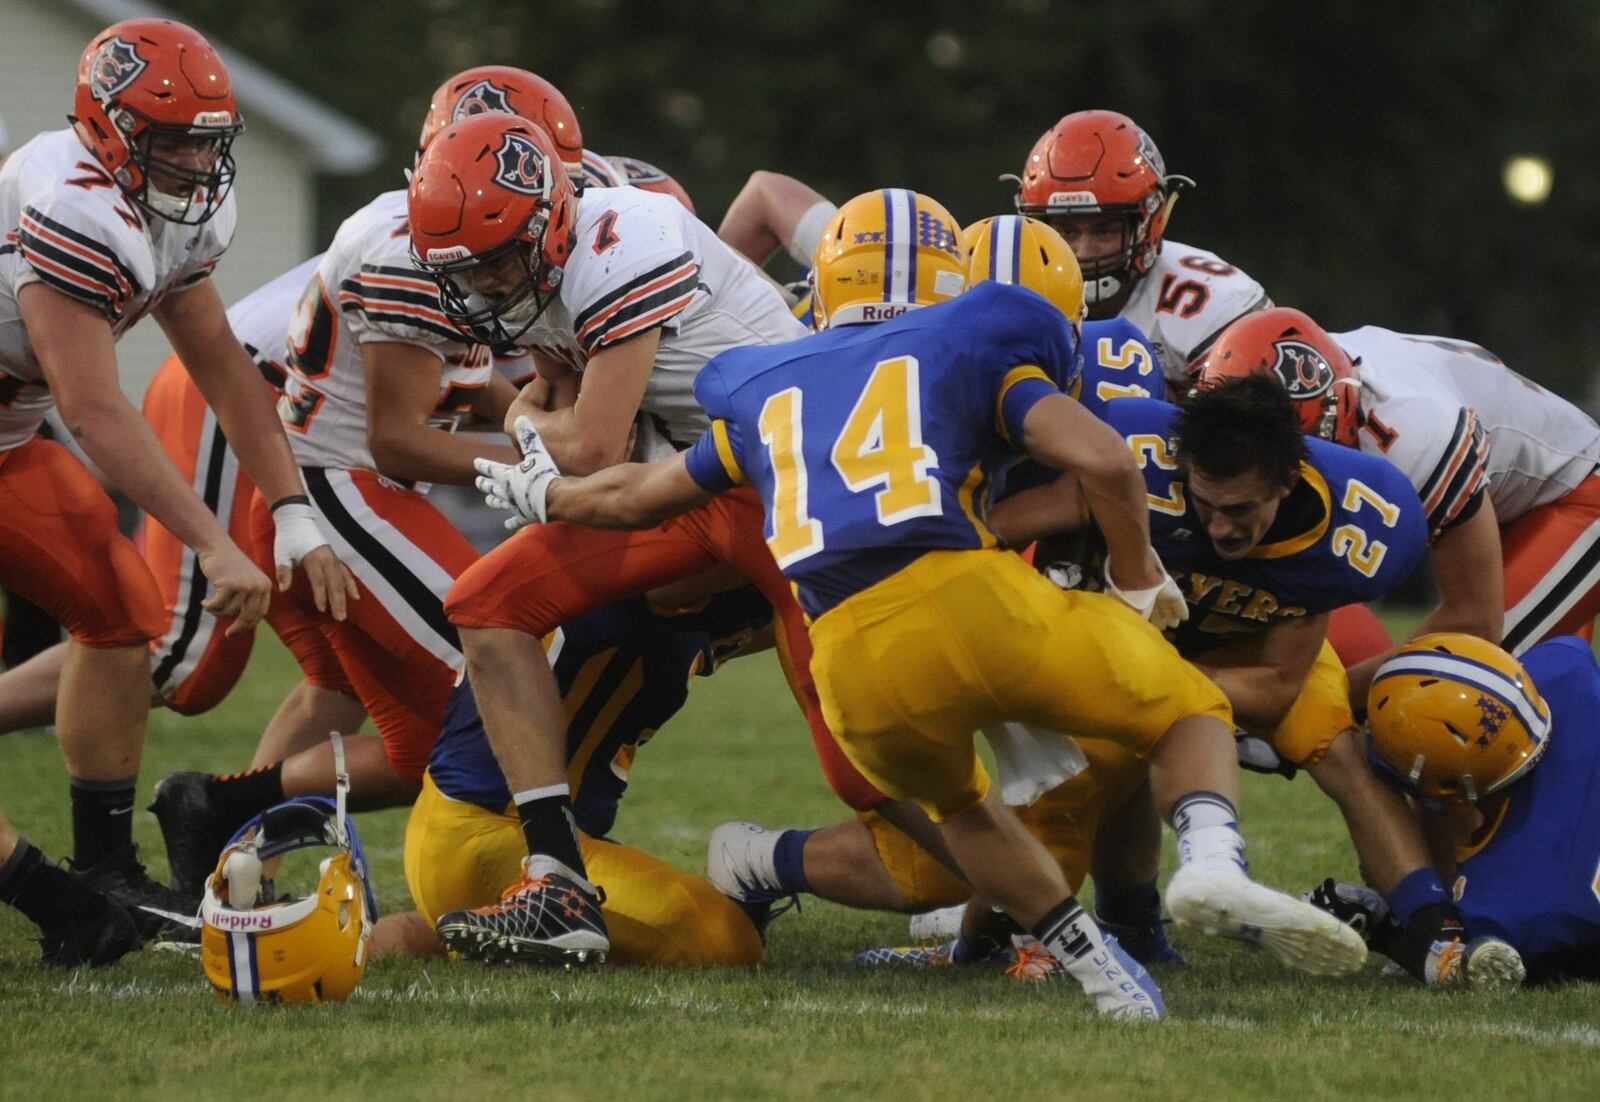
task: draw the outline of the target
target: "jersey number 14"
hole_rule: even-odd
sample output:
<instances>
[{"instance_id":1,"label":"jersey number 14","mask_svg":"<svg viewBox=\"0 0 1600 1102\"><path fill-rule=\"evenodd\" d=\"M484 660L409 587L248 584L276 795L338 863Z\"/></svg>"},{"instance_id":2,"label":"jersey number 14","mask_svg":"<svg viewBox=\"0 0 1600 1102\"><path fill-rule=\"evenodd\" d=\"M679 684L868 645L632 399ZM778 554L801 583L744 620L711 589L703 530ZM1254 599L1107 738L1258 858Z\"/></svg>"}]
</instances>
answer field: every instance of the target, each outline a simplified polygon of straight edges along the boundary
<instances>
[{"instance_id":1,"label":"jersey number 14","mask_svg":"<svg viewBox=\"0 0 1600 1102\"><path fill-rule=\"evenodd\" d=\"M899 357L878 362L830 451L831 463L847 487L856 494L874 490L878 523L889 526L917 517L942 515L940 485L927 473L939 464L935 451L923 442L918 361L913 357ZM803 392L794 386L769 396L759 414L760 439L768 450L774 481L769 546L780 569L823 550L824 536L820 522L810 515L808 500L809 475L804 460L801 412Z\"/></svg>"}]
</instances>

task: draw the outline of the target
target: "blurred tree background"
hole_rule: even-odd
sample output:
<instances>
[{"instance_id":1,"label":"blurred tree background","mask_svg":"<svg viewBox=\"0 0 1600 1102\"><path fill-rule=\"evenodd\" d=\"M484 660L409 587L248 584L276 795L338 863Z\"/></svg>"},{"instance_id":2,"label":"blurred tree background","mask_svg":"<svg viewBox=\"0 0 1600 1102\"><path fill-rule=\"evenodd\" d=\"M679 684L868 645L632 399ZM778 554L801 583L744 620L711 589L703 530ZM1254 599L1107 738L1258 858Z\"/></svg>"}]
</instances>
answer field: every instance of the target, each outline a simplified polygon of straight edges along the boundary
<instances>
[{"instance_id":1,"label":"blurred tree background","mask_svg":"<svg viewBox=\"0 0 1600 1102\"><path fill-rule=\"evenodd\" d=\"M709 0L693 4L615 0L167 0L174 12L369 125L389 141L388 165L367 178L327 180L320 195L322 237L375 192L400 185L433 86L473 63L517 64L553 80L575 105L590 149L647 159L679 178L713 226L752 168L773 168L805 179L837 201L874 186L909 185L941 199L964 221L1009 209L1011 191L995 177L1020 169L1033 141L1063 113L1097 106L1126 111L1153 135L1171 168L1200 182L1175 211L1171 237L1215 251L1255 275L1279 303L1303 307L1334 331L1366 324L1473 339L1567 396L1586 401L1600 356L1600 320L1594 308L1600 234L1600 7L1587 0L1471 0L1300 5L1257 0L946 0L764 4ZM1541 157L1554 171L1546 202L1516 202L1502 181L1508 160Z\"/></svg>"}]
</instances>

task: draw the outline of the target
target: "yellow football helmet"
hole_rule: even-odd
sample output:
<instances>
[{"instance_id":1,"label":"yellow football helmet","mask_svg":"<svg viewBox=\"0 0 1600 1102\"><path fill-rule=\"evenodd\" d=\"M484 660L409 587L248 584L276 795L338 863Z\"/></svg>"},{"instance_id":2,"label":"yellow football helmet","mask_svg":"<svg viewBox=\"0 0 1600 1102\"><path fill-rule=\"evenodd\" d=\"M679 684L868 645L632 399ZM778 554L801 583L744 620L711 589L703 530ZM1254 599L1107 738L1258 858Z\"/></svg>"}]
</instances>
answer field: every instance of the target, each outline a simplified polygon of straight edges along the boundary
<instances>
[{"instance_id":1,"label":"yellow football helmet","mask_svg":"<svg viewBox=\"0 0 1600 1102\"><path fill-rule=\"evenodd\" d=\"M1432 633L1410 641L1379 668L1368 694L1368 718L1372 737L1371 752L1374 763L1421 797L1445 803L1472 803L1513 783L1533 768L1547 746L1551 725L1549 709L1520 663L1504 650L1479 638L1457 633Z\"/></svg>"},{"instance_id":2,"label":"yellow football helmet","mask_svg":"<svg viewBox=\"0 0 1600 1102\"><path fill-rule=\"evenodd\" d=\"M303 796L272 807L243 826L221 853L215 872L207 880L201 910L201 942L204 971L218 994L242 1003L339 1001L348 997L363 976L376 908L368 880L364 854L344 806L349 779L344 775L342 748L336 748L338 779L336 800ZM304 898L280 901L268 874L288 853L310 847L332 847L336 852L320 861L315 889Z\"/></svg>"},{"instance_id":3,"label":"yellow football helmet","mask_svg":"<svg viewBox=\"0 0 1600 1102\"><path fill-rule=\"evenodd\" d=\"M943 205L908 189L884 189L863 194L844 204L831 219L815 251L810 278L815 327L820 330L839 325L888 320L914 308L936 304L959 295L966 288L965 261L958 225Z\"/></svg>"},{"instance_id":4,"label":"yellow football helmet","mask_svg":"<svg viewBox=\"0 0 1600 1102\"><path fill-rule=\"evenodd\" d=\"M1084 320L1086 307L1083 276L1074 253L1059 233L1041 221L1020 215L1008 215L982 219L963 230L963 243L968 257L967 278L969 286L987 280L1022 286L1038 293L1055 305L1076 328Z\"/></svg>"}]
</instances>

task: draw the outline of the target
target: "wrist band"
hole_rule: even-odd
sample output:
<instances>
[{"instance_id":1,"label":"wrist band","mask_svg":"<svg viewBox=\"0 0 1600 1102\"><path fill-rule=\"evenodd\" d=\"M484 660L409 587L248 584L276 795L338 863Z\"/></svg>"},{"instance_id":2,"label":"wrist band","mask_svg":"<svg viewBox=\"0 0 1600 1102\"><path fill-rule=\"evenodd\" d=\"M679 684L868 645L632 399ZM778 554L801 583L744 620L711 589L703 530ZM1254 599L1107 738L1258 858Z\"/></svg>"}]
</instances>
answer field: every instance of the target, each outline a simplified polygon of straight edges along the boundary
<instances>
[{"instance_id":1,"label":"wrist band","mask_svg":"<svg viewBox=\"0 0 1600 1102\"><path fill-rule=\"evenodd\" d=\"M309 506L310 502L309 497L304 494L293 494L285 497L271 504L270 511L274 513L283 506L296 504Z\"/></svg>"}]
</instances>

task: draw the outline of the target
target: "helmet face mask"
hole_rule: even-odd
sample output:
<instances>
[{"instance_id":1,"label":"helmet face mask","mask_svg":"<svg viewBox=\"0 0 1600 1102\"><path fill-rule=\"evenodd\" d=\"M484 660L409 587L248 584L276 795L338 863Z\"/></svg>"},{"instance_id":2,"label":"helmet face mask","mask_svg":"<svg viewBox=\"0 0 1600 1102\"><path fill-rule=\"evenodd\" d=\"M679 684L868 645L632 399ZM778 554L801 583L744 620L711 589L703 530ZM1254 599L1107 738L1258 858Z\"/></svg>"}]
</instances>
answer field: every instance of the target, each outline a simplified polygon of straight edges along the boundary
<instances>
[{"instance_id":1,"label":"helmet face mask","mask_svg":"<svg viewBox=\"0 0 1600 1102\"><path fill-rule=\"evenodd\" d=\"M92 41L80 60L73 121L81 141L135 204L152 217L184 225L198 225L212 218L226 197L236 176L231 143L243 129L227 70L207 41L191 28L168 20L142 19L115 24Z\"/></svg>"},{"instance_id":2,"label":"helmet face mask","mask_svg":"<svg viewBox=\"0 0 1600 1102\"><path fill-rule=\"evenodd\" d=\"M426 265L440 288L441 307L446 315L463 332L500 352L509 351L523 334L535 324L555 299L563 270L535 262L538 246L515 238L489 253L458 262ZM488 295L478 290L491 271L495 283L505 289ZM542 225L529 234L537 241L545 231Z\"/></svg>"}]
</instances>

